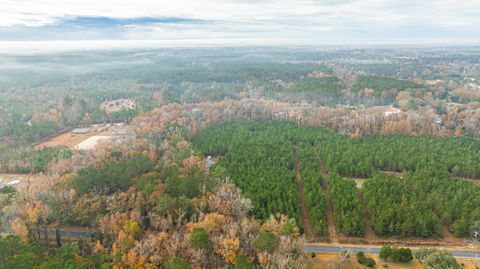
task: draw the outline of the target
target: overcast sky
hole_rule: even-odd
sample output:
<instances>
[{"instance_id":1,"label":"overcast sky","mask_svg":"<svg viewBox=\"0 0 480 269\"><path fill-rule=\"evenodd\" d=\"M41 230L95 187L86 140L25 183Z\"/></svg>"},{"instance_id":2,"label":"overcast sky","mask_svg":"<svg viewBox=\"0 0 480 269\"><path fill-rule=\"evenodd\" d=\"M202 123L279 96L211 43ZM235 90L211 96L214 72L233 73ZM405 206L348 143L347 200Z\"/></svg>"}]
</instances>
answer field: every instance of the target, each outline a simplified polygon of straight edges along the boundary
<instances>
[{"instance_id":1,"label":"overcast sky","mask_svg":"<svg viewBox=\"0 0 480 269\"><path fill-rule=\"evenodd\" d=\"M63 0L0 0L0 39L1 43L19 44L4 41L39 41L68 40L84 41L95 40L94 45L107 40L122 40L126 43L145 42L173 45L221 44L228 45L310 45L319 46L328 44L480 44L480 0L263 0Z\"/></svg>"}]
</instances>

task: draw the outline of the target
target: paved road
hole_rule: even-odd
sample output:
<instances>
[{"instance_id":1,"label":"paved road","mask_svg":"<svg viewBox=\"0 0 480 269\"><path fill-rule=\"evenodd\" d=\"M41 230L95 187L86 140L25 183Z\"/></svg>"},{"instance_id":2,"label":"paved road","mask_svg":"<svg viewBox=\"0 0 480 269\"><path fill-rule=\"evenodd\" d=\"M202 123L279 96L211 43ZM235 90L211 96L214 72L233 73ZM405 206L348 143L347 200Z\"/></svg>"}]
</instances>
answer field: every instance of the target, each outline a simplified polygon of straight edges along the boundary
<instances>
[{"instance_id":1,"label":"paved road","mask_svg":"<svg viewBox=\"0 0 480 269\"><path fill-rule=\"evenodd\" d=\"M349 250L352 252L360 252L376 254L380 252L380 247L366 247L344 246L337 246L321 245L305 244L304 249L309 252L320 252L335 253L340 252L345 250ZM454 250L450 250L452 254L456 257L465 258L480 258L480 251L470 251ZM88 237L92 234L87 231L80 231L70 230L72 231L64 230L60 230L60 237ZM48 230L47 232L49 237L55 237L55 230ZM3 227L0 227L0 233L4 232L6 233L11 232ZM40 234L43 236L43 229Z\"/></svg>"},{"instance_id":2,"label":"paved road","mask_svg":"<svg viewBox=\"0 0 480 269\"><path fill-rule=\"evenodd\" d=\"M340 252L345 250L349 250L353 252L360 252L376 254L380 253L380 248L376 247L364 247L344 246L346 247L338 246L315 245L305 244L304 247L306 251L311 252L330 252L328 253L336 252ZM480 258L480 251L468 251L454 250L450 250L452 254L456 257L463 258Z\"/></svg>"}]
</instances>

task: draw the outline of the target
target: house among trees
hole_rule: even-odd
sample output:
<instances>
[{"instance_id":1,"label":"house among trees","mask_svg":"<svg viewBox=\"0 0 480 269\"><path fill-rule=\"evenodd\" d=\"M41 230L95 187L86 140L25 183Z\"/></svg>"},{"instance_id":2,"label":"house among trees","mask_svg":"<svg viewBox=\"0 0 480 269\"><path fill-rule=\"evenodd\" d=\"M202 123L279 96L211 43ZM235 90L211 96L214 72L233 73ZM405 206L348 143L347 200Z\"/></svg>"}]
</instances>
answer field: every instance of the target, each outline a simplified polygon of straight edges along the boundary
<instances>
[{"instance_id":1,"label":"house among trees","mask_svg":"<svg viewBox=\"0 0 480 269\"><path fill-rule=\"evenodd\" d=\"M281 112L275 112L274 115L276 119L286 119L287 115L287 112L283 111L279 111Z\"/></svg>"},{"instance_id":2,"label":"house among trees","mask_svg":"<svg viewBox=\"0 0 480 269\"><path fill-rule=\"evenodd\" d=\"M216 163L211 160L211 156L208 156L207 159L207 167L208 169L212 168L215 164Z\"/></svg>"},{"instance_id":3,"label":"house among trees","mask_svg":"<svg viewBox=\"0 0 480 269\"><path fill-rule=\"evenodd\" d=\"M131 110L136 108L136 104L134 100L130 99L125 99L121 99L111 100L107 100L101 103L100 105L100 109L104 110L105 112L109 114L117 112L124 110Z\"/></svg>"}]
</instances>

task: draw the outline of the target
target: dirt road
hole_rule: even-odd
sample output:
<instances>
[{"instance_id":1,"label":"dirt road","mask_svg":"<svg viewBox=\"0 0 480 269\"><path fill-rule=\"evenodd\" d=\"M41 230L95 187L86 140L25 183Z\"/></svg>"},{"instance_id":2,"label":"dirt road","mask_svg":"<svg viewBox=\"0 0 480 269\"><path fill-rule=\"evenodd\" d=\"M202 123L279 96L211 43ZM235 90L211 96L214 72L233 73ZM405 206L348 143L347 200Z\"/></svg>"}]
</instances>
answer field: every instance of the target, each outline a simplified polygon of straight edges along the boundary
<instances>
[{"instance_id":1,"label":"dirt road","mask_svg":"<svg viewBox=\"0 0 480 269\"><path fill-rule=\"evenodd\" d=\"M303 189L303 185L298 156L298 149L297 145L293 145L293 152L295 167L296 178L297 188L299 199L301 211L301 215L304 228L304 231L307 241L311 241L314 240L314 236L309 216L308 206L306 204L305 197Z\"/></svg>"},{"instance_id":2,"label":"dirt road","mask_svg":"<svg viewBox=\"0 0 480 269\"><path fill-rule=\"evenodd\" d=\"M358 194L360 202L362 206L364 219L366 224L365 237L366 240L378 240L377 236L375 234L372 229L370 218L370 214L367 208L363 192L363 189L358 189Z\"/></svg>"}]
</instances>

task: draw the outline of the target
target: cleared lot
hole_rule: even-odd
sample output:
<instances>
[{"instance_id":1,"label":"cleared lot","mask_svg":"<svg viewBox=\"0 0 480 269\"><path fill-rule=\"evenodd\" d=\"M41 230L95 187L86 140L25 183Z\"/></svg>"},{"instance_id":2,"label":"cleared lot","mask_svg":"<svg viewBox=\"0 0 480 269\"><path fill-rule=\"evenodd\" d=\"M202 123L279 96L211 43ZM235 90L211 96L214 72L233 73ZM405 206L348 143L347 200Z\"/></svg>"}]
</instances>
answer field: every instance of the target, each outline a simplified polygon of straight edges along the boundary
<instances>
[{"instance_id":1,"label":"cleared lot","mask_svg":"<svg viewBox=\"0 0 480 269\"><path fill-rule=\"evenodd\" d=\"M90 137L74 146L74 149L79 150L90 150L95 148L100 141L107 141L111 139L113 137L109 135L108 136L102 135L98 135Z\"/></svg>"},{"instance_id":2,"label":"cleared lot","mask_svg":"<svg viewBox=\"0 0 480 269\"><path fill-rule=\"evenodd\" d=\"M37 145L36 148L51 147L63 146L75 150L87 150L95 148L98 142L102 140L106 140L110 139L114 137L120 137L134 132L135 127L131 125L117 124L108 124L106 125L93 125L87 128L88 132L84 133L74 133L71 131L63 133Z\"/></svg>"}]
</instances>

